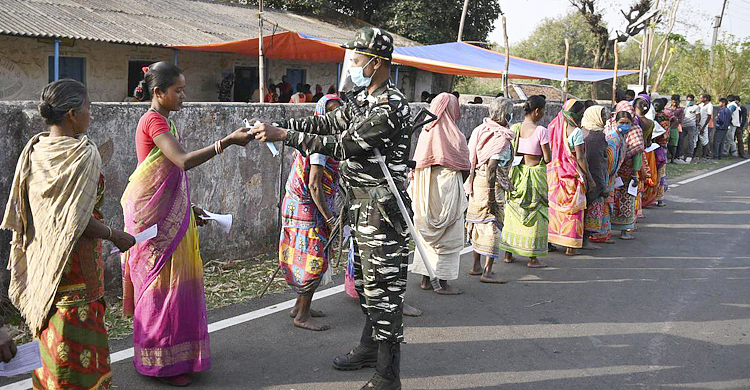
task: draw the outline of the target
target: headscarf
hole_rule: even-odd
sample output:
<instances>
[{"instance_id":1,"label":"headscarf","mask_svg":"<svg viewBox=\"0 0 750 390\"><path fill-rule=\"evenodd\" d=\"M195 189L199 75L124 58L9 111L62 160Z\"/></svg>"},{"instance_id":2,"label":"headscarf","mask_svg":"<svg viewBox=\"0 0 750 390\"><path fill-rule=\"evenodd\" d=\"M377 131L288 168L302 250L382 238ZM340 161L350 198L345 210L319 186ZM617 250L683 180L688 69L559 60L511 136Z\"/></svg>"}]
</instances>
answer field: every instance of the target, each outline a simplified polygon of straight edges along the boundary
<instances>
[{"instance_id":1,"label":"headscarf","mask_svg":"<svg viewBox=\"0 0 750 390\"><path fill-rule=\"evenodd\" d=\"M616 105L616 113L623 111L630 113L633 118L631 129L625 136L627 151L625 154L625 159L630 158L644 151L645 147L642 128L637 120L633 106L628 102L622 101ZM618 125L613 117L609 122L612 126L616 127Z\"/></svg>"},{"instance_id":2,"label":"headscarf","mask_svg":"<svg viewBox=\"0 0 750 390\"><path fill-rule=\"evenodd\" d=\"M581 124L582 127L590 131L603 131L605 123L602 117L602 112L604 111L604 107L600 105L595 105L590 107L584 112Z\"/></svg>"},{"instance_id":3,"label":"headscarf","mask_svg":"<svg viewBox=\"0 0 750 390\"><path fill-rule=\"evenodd\" d=\"M336 100L340 102L342 101L337 95L333 94L327 94L322 97L316 104L315 113L316 116L322 116L327 113L326 108L328 102L332 100Z\"/></svg>"},{"instance_id":4,"label":"headscarf","mask_svg":"<svg viewBox=\"0 0 750 390\"><path fill-rule=\"evenodd\" d=\"M441 93L431 102L430 111L437 116L436 120L424 126L418 140L414 156L416 163L416 168L425 168L435 165L439 165L462 171L470 171L469 152L465 137L458 127L456 123L460 118L460 108L457 97L448 93Z\"/></svg>"},{"instance_id":5,"label":"headscarf","mask_svg":"<svg viewBox=\"0 0 750 390\"><path fill-rule=\"evenodd\" d=\"M468 146L469 150L469 159L471 164L471 168L475 169L483 165L494 155L502 153L506 148L510 147L515 134L513 131L488 118L484 118L483 123L473 130ZM473 183L470 179L465 182L465 189L468 194L473 194Z\"/></svg>"}]
</instances>

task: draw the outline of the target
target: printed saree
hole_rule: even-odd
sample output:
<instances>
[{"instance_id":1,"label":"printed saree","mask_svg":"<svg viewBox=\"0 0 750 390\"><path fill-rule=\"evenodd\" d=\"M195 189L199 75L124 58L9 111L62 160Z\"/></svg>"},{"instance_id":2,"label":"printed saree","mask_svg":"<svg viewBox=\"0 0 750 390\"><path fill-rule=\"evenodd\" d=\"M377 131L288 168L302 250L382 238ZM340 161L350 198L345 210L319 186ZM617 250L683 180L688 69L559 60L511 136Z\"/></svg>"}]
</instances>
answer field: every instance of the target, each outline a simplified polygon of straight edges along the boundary
<instances>
[{"instance_id":1,"label":"printed saree","mask_svg":"<svg viewBox=\"0 0 750 390\"><path fill-rule=\"evenodd\" d=\"M133 316L134 363L137 371L143 375L165 377L210 369L210 350L203 282L203 268L198 246L198 234L191 206L187 173L169 161L156 146L131 176L121 201L124 213L125 229L131 234L136 234L156 224L159 233L154 238L136 245L122 255L123 283L123 308L124 314ZM174 124L170 121L171 133L179 140Z\"/></svg>"},{"instance_id":2,"label":"printed saree","mask_svg":"<svg viewBox=\"0 0 750 390\"><path fill-rule=\"evenodd\" d=\"M549 242L570 248L581 248L583 244L584 222L584 211L586 207L586 182L578 167L577 160L567 140L567 129L576 125L569 111L576 101L572 99L567 101L563 109L549 125L550 144L552 153L551 161L547 166L547 179L549 191Z\"/></svg>"}]
</instances>

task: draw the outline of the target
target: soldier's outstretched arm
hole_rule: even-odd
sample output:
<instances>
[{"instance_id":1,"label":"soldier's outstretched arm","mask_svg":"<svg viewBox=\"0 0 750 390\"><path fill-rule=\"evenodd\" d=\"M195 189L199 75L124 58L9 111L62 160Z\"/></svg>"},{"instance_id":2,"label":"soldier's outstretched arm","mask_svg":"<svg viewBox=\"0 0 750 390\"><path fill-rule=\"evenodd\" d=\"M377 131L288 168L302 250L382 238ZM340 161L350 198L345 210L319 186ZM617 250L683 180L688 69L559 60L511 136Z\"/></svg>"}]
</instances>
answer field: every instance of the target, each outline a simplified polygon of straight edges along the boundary
<instances>
[{"instance_id":1,"label":"soldier's outstretched arm","mask_svg":"<svg viewBox=\"0 0 750 390\"><path fill-rule=\"evenodd\" d=\"M351 157L369 153L374 148L380 147L392 137L396 136L399 131L397 127L399 122L395 111L389 110L386 106L382 108L374 108L369 117L357 126L350 127L338 136L332 135L322 135L296 131L292 129L288 130L286 137L286 144L299 150L307 155L319 153L331 156L339 160L344 160Z\"/></svg>"},{"instance_id":2,"label":"soldier's outstretched arm","mask_svg":"<svg viewBox=\"0 0 750 390\"><path fill-rule=\"evenodd\" d=\"M326 135L339 133L345 129L349 122L349 117L344 107L340 108L321 116L312 116L300 118L292 118L273 123L278 127L305 133L314 134Z\"/></svg>"}]
</instances>

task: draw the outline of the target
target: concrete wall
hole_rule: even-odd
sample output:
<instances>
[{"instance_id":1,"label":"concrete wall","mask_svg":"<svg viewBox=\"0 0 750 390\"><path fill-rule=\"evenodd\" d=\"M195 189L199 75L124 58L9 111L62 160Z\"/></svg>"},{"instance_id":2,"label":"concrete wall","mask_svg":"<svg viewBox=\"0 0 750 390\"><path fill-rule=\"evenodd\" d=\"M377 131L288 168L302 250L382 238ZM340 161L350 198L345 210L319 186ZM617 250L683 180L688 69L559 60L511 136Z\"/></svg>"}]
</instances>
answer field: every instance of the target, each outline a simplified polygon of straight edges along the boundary
<instances>
[{"instance_id":1,"label":"concrete wall","mask_svg":"<svg viewBox=\"0 0 750 390\"><path fill-rule=\"evenodd\" d=\"M280 183L284 183L292 162L293 151L287 148L282 167L278 158L274 159L265 145L253 142L244 148L230 146L225 153L190 171L192 201L215 213L231 213L234 217L234 226L228 237L212 224L201 228L201 250L205 259L225 258L234 259L274 250L279 236L278 203L282 194L279 190ZM121 196L136 165L134 134L138 120L149 106L142 103L93 103L92 109L93 120L87 134L97 145L113 139L115 148L112 160L103 169L107 187L103 210L107 224L122 227ZM187 150L193 150L210 144L242 124L242 118L258 117L275 120L312 114L315 105L215 103L186 103L182 110L172 116L183 138L183 144ZM37 103L29 101L0 103L0 150L4 151L0 156L0 204L4 213L17 159L24 145L34 134L45 129L36 109ZM462 105L459 126L468 137L487 114L487 105ZM115 254L107 259L107 287L113 289L120 289L119 258ZM0 230L0 269L4 270L8 259L10 234ZM549 104L545 124L559 111L559 106ZM522 118L521 106L517 104L513 118ZM427 104L416 103L411 107L414 114ZM0 274L0 282L7 287L7 272ZM106 243L104 253L110 253L110 244ZM415 144L419 134L415 134L413 138Z\"/></svg>"}]
</instances>

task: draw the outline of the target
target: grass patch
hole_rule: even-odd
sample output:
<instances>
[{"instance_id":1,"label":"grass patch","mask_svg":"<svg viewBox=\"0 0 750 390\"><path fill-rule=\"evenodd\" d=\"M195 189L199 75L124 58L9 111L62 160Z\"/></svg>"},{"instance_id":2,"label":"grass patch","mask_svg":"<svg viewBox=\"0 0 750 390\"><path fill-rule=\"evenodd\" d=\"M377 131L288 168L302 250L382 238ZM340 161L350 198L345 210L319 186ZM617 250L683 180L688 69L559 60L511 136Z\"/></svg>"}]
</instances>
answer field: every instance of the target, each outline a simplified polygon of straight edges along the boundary
<instances>
[{"instance_id":1,"label":"grass patch","mask_svg":"<svg viewBox=\"0 0 750 390\"><path fill-rule=\"evenodd\" d=\"M207 309L211 310L238 303L245 302L258 297L278 267L278 260L277 253L272 253L239 260L225 260L213 259L204 263L204 284ZM132 334L132 318L122 316L122 298L113 294L108 294L105 298L107 305L105 320L109 339L121 339ZM5 315L5 328L18 344L31 341L32 337L19 312L11 305L7 305L4 311ZM271 294L286 291L289 287L279 271L265 294ZM332 274L337 275L344 271L346 266L346 253L343 253L340 264L335 264L335 258L329 264Z\"/></svg>"}]
</instances>

